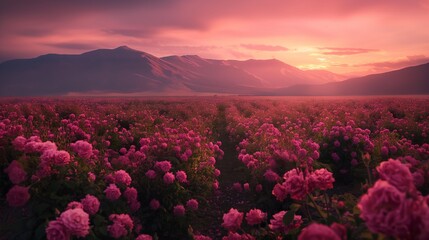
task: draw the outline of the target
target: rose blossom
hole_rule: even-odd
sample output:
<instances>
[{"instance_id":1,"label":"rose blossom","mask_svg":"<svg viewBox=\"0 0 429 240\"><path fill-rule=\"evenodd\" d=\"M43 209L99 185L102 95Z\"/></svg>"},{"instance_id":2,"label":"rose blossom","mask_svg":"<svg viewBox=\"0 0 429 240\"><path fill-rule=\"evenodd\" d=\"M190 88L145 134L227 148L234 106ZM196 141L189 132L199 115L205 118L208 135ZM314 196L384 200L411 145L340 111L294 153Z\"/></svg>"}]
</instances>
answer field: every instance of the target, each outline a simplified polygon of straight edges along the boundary
<instances>
[{"instance_id":1,"label":"rose blossom","mask_svg":"<svg viewBox=\"0 0 429 240\"><path fill-rule=\"evenodd\" d=\"M398 160L389 159L389 160L383 162L376 168L379 174L381 179L388 182L399 190L403 192L407 192L414 188L413 177L408 167L402 163Z\"/></svg>"},{"instance_id":2,"label":"rose blossom","mask_svg":"<svg viewBox=\"0 0 429 240\"><path fill-rule=\"evenodd\" d=\"M311 173L308 180L309 182L308 184L310 189L318 189L323 190L332 189L333 187L333 182L335 182L335 180L332 175L333 174L324 168L321 169L315 170L315 171Z\"/></svg>"},{"instance_id":3,"label":"rose blossom","mask_svg":"<svg viewBox=\"0 0 429 240\"><path fill-rule=\"evenodd\" d=\"M181 183L186 183L187 181L187 175L185 171L177 171L176 174L176 179Z\"/></svg>"},{"instance_id":4,"label":"rose blossom","mask_svg":"<svg viewBox=\"0 0 429 240\"><path fill-rule=\"evenodd\" d=\"M153 170L148 170L145 174L146 177L150 179L152 179L156 178L156 172Z\"/></svg>"},{"instance_id":5,"label":"rose blossom","mask_svg":"<svg viewBox=\"0 0 429 240\"><path fill-rule=\"evenodd\" d=\"M81 202L73 201L71 202L69 202L66 208L66 210L71 209L79 208L83 209L83 206Z\"/></svg>"},{"instance_id":6,"label":"rose blossom","mask_svg":"<svg viewBox=\"0 0 429 240\"><path fill-rule=\"evenodd\" d=\"M85 211L91 215L93 215L97 213L99 209L100 205L98 198L89 194L88 194L84 197L86 198L81 199L81 202L83 206L84 211Z\"/></svg>"},{"instance_id":7,"label":"rose blossom","mask_svg":"<svg viewBox=\"0 0 429 240\"><path fill-rule=\"evenodd\" d=\"M79 140L75 142L70 144L72 149L78 154L78 156L84 159L89 159L92 155L93 154L92 150L93 148L91 144L87 142L82 140Z\"/></svg>"},{"instance_id":8,"label":"rose blossom","mask_svg":"<svg viewBox=\"0 0 429 240\"><path fill-rule=\"evenodd\" d=\"M160 161L156 162L154 167L159 170L165 173L169 171L170 171L170 170L172 166L170 162L166 160L164 161Z\"/></svg>"},{"instance_id":9,"label":"rose blossom","mask_svg":"<svg viewBox=\"0 0 429 240\"><path fill-rule=\"evenodd\" d=\"M184 216L185 214L185 209L183 205L176 205L175 207L174 205L173 212L175 216Z\"/></svg>"},{"instance_id":10,"label":"rose blossom","mask_svg":"<svg viewBox=\"0 0 429 240\"><path fill-rule=\"evenodd\" d=\"M88 172L88 181L90 182L94 182L96 179L96 175L94 173L90 172Z\"/></svg>"},{"instance_id":11,"label":"rose blossom","mask_svg":"<svg viewBox=\"0 0 429 240\"><path fill-rule=\"evenodd\" d=\"M8 192L6 195L6 199L9 205L13 207L19 207L23 206L27 203L30 198L29 189L29 187L24 187L16 185L14 185Z\"/></svg>"},{"instance_id":12,"label":"rose blossom","mask_svg":"<svg viewBox=\"0 0 429 240\"><path fill-rule=\"evenodd\" d=\"M193 238L194 236L194 240L211 240L213 239L209 237L204 235L194 235Z\"/></svg>"},{"instance_id":13,"label":"rose blossom","mask_svg":"<svg viewBox=\"0 0 429 240\"><path fill-rule=\"evenodd\" d=\"M61 214L59 218L60 220L63 224L70 234L80 237L84 237L89 234L90 227L89 224L89 215L81 209L79 208L74 208L76 209L71 209L67 210L62 213Z\"/></svg>"},{"instance_id":14,"label":"rose blossom","mask_svg":"<svg viewBox=\"0 0 429 240\"><path fill-rule=\"evenodd\" d=\"M187 201L186 206L189 209L195 211L197 210L199 205L198 201L194 199L191 199Z\"/></svg>"},{"instance_id":15,"label":"rose blossom","mask_svg":"<svg viewBox=\"0 0 429 240\"><path fill-rule=\"evenodd\" d=\"M121 195L120 189L114 184L110 184L104 191L104 192L106 195L107 199L112 200L112 201L115 200L119 199L119 198Z\"/></svg>"},{"instance_id":16,"label":"rose blossom","mask_svg":"<svg viewBox=\"0 0 429 240\"><path fill-rule=\"evenodd\" d=\"M270 220L269 228L274 231L277 232L286 234L291 230L299 227L302 223L302 217L299 215L294 215L293 221L288 225L284 225L283 218L287 211L281 211L273 215L273 219Z\"/></svg>"},{"instance_id":17,"label":"rose blossom","mask_svg":"<svg viewBox=\"0 0 429 240\"><path fill-rule=\"evenodd\" d=\"M133 221L129 215L127 214L112 214L109 216L109 220L111 220L113 222L117 222L123 225L129 229L131 231L133 229L134 225Z\"/></svg>"},{"instance_id":18,"label":"rose blossom","mask_svg":"<svg viewBox=\"0 0 429 240\"><path fill-rule=\"evenodd\" d=\"M231 231L235 231L240 228L243 219L243 215L245 215L237 210L238 209L231 208L228 213L224 214L223 215L223 221L222 226L226 229Z\"/></svg>"},{"instance_id":19,"label":"rose blossom","mask_svg":"<svg viewBox=\"0 0 429 240\"><path fill-rule=\"evenodd\" d=\"M298 240L341 240L341 239L336 233L336 232L329 227L328 226L316 223L313 223L303 229L298 238Z\"/></svg>"},{"instance_id":20,"label":"rose blossom","mask_svg":"<svg viewBox=\"0 0 429 240\"><path fill-rule=\"evenodd\" d=\"M267 218L267 214L258 209L252 209L247 213L245 218L248 224L251 225L257 225L259 224Z\"/></svg>"},{"instance_id":21,"label":"rose blossom","mask_svg":"<svg viewBox=\"0 0 429 240\"><path fill-rule=\"evenodd\" d=\"M270 182L275 182L279 180L280 178L278 174L270 169L269 169L263 174L265 175L263 175L266 180Z\"/></svg>"},{"instance_id":22,"label":"rose blossom","mask_svg":"<svg viewBox=\"0 0 429 240\"><path fill-rule=\"evenodd\" d=\"M108 226L107 227L107 231L109 232L110 236L116 239L118 239L122 237L127 235L128 233L127 228L126 230L125 226L118 222L114 222L114 223Z\"/></svg>"},{"instance_id":23,"label":"rose blossom","mask_svg":"<svg viewBox=\"0 0 429 240\"><path fill-rule=\"evenodd\" d=\"M302 200L305 196L307 194L308 188L307 183L304 179L303 174L302 172L297 173L299 172L295 169L293 169L285 173L283 177L285 180L282 185L284 186L287 193L290 194L291 198L295 200Z\"/></svg>"},{"instance_id":24,"label":"rose blossom","mask_svg":"<svg viewBox=\"0 0 429 240\"><path fill-rule=\"evenodd\" d=\"M9 165L8 167L4 169L4 171L7 175L8 174L9 179L12 183L16 185L26 180L27 178L27 174L25 170L24 170L19 162L15 160L13 160Z\"/></svg>"},{"instance_id":25,"label":"rose blossom","mask_svg":"<svg viewBox=\"0 0 429 240\"><path fill-rule=\"evenodd\" d=\"M126 171L122 170L115 171L113 176L115 180L115 183L120 184L124 184L122 185L129 186L131 184L132 180L130 176Z\"/></svg>"},{"instance_id":26,"label":"rose blossom","mask_svg":"<svg viewBox=\"0 0 429 240\"><path fill-rule=\"evenodd\" d=\"M153 210L157 210L160 206L160 202L156 199L152 199L149 204L150 208Z\"/></svg>"},{"instance_id":27,"label":"rose blossom","mask_svg":"<svg viewBox=\"0 0 429 240\"><path fill-rule=\"evenodd\" d=\"M27 139L26 138L22 136L19 136L15 138L12 142L13 147L17 150L20 151L24 151L25 149L25 145L27 141Z\"/></svg>"},{"instance_id":28,"label":"rose blossom","mask_svg":"<svg viewBox=\"0 0 429 240\"><path fill-rule=\"evenodd\" d=\"M345 240L347 239L347 228L343 225L335 222L331 224L330 227L340 238L340 239Z\"/></svg>"},{"instance_id":29,"label":"rose blossom","mask_svg":"<svg viewBox=\"0 0 429 240\"><path fill-rule=\"evenodd\" d=\"M138 240L152 240L153 239L152 236L145 234L141 234L135 239Z\"/></svg>"},{"instance_id":30,"label":"rose blossom","mask_svg":"<svg viewBox=\"0 0 429 240\"><path fill-rule=\"evenodd\" d=\"M127 187L125 191L124 192L124 196L127 200L127 202L132 202L137 200L138 194L137 190L133 187Z\"/></svg>"},{"instance_id":31,"label":"rose blossom","mask_svg":"<svg viewBox=\"0 0 429 240\"><path fill-rule=\"evenodd\" d=\"M174 174L170 172L169 172L165 173L165 174L163 178L164 183L167 184L172 184L174 182L175 178Z\"/></svg>"},{"instance_id":32,"label":"rose blossom","mask_svg":"<svg viewBox=\"0 0 429 240\"><path fill-rule=\"evenodd\" d=\"M249 183L244 183L243 185L243 189L246 191L250 191L250 187Z\"/></svg>"},{"instance_id":33,"label":"rose blossom","mask_svg":"<svg viewBox=\"0 0 429 240\"><path fill-rule=\"evenodd\" d=\"M281 184L279 183L277 183L274 187L272 191L272 193L276 198L278 201L282 202L287 196L286 188Z\"/></svg>"},{"instance_id":34,"label":"rose blossom","mask_svg":"<svg viewBox=\"0 0 429 240\"><path fill-rule=\"evenodd\" d=\"M255 240L255 239L252 235L244 233L245 234L240 234L236 232L228 232L228 235L223 237L222 240Z\"/></svg>"},{"instance_id":35,"label":"rose blossom","mask_svg":"<svg viewBox=\"0 0 429 240\"><path fill-rule=\"evenodd\" d=\"M384 180L378 180L373 187L369 189L367 194L363 195L360 199L358 206L361 211L360 217L365 221L368 228L373 232L389 235L397 236L397 232L394 230L403 230L401 226L407 226L410 222L410 217L405 210L405 194Z\"/></svg>"},{"instance_id":36,"label":"rose blossom","mask_svg":"<svg viewBox=\"0 0 429 240\"><path fill-rule=\"evenodd\" d=\"M67 230L64 226L62 222L58 220L54 220L49 222L45 230L46 234L47 240L66 240L70 239L70 235Z\"/></svg>"},{"instance_id":37,"label":"rose blossom","mask_svg":"<svg viewBox=\"0 0 429 240\"><path fill-rule=\"evenodd\" d=\"M243 191L242 186L239 182L235 182L237 183L233 183L233 187L232 188L237 192L242 192Z\"/></svg>"}]
</instances>

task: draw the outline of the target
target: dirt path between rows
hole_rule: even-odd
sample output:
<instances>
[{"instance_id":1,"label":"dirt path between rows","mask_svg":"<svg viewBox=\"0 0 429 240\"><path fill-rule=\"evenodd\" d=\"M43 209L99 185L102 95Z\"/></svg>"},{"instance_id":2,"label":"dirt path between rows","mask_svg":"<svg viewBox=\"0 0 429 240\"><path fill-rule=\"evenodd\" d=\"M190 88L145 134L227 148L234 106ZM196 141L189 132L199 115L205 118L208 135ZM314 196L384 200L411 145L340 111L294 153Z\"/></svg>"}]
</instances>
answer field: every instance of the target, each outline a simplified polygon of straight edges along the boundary
<instances>
[{"instance_id":1,"label":"dirt path between rows","mask_svg":"<svg viewBox=\"0 0 429 240\"><path fill-rule=\"evenodd\" d=\"M214 132L220 135L220 139L223 143L221 148L224 152L224 158L217 161L215 166L222 172L218 179L219 183L219 189L214 192L212 196L208 199L207 204L202 205L195 221L192 225L195 233L199 233L213 238L214 239L220 239L228 233L221 227L223 214L228 212L231 208L235 208L242 212L247 212L250 208L254 207L253 201L254 199L251 193L243 192L239 192L233 189L233 184L237 182L242 184L247 181L244 166L238 159L238 155L235 144L230 141L226 130L227 124L226 115L226 108L222 106L218 106L218 115L214 122Z\"/></svg>"}]
</instances>

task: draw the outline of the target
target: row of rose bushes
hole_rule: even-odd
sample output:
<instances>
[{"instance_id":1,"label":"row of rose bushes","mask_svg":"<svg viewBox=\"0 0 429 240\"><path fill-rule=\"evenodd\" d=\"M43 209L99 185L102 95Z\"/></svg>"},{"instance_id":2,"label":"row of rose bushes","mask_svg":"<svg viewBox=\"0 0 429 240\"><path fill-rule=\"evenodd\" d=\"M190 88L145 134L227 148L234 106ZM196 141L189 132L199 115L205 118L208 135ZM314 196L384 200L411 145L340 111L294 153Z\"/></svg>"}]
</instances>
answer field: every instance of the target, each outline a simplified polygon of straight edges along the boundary
<instances>
[{"instance_id":1,"label":"row of rose bushes","mask_svg":"<svg viewBox=\"0 0 429 240\"><path fill-rule=\"evenodd\" d=\"M74 99L54 102L50 99L41 99L31 103L27 101L2 103L0 115L1 191L1 198L6 204L3 208L2 225L9 221L11 228L2 228L0 235L13 239L65 239L84 237L89 239L124 238L130 239L177 238L189 237L189 221L198 210L200 204L205 204L206 198L218 185L217 178L220 173L215 167L216 160L222 159L221 143L211 136L211 122L216 112L215 106L176 103L171 105L164 102L107 101L91 100L87 104ZM200 116L193 111L198 107Z\"/></svg>"},{"instance_id":2,"label":"row of rose bushes","mask_svg":"<svg viewBox=\"0 0 429 240\"><path fill-rule=\"evenodd\" d=\"M263 224L256 228L249 228L253 233L248 235L249 230L239 228L245 239L253 239L249 236L297 236L301 230L300 239L307 239L309 233L321 234L326 233L325 239L372 238L374 233L405 239L424 239L428 236L427 227L429 220L428 210L429 164L429 147L427 135L429 119L424 107L429 101L423 98L412 99L342 99L341 105L336 104L337 99L326 101L322 103L299 99L294 102L264 99L232 102L228 111L228 128L231 141L236 142L239 160L246 166L249 176L246 188L254 189L256 198L262 202L261 208L266 210L271 219L269 224ZM279 213L289 213L281 217L283 226L288 231L277 231L274 223ZM301 220L297 231L292 231L295 217ZM237 220L239 215L230 213L223 216ZM314 222L330 225L331 231L325 226L318 225ZM230 229L234 234L238 234L236 229ZM338 237L329 234L336 232ZM273 199L281 204L274 204Z\"/></svg>"}]
</instances>

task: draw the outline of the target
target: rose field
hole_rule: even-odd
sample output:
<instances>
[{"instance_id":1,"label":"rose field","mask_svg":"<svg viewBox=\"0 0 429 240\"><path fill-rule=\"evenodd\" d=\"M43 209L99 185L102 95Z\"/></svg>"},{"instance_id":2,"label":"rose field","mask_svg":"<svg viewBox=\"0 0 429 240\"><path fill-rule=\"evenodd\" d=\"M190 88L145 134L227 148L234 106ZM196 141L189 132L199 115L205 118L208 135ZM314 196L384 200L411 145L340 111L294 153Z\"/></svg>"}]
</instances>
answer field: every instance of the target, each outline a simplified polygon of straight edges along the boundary
<instances>
[{"instance_id":1,"label":"rose field","mask_svg":"<svg viewBox=\"0 0 429 240\"><path fill-rule=\"evenodd\" d=\"M0 98L0 239L230 239L429 239L429 96L376 97L216 97L89 98Z\"/></svg>"}]
</instances>

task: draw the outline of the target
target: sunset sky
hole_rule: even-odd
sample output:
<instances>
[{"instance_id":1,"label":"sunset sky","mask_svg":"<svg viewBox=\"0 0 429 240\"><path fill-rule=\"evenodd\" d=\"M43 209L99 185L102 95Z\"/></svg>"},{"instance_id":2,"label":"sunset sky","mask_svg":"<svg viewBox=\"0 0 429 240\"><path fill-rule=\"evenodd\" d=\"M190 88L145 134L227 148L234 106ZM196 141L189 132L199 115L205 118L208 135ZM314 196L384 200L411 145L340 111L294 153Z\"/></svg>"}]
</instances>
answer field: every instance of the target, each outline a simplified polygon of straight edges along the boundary
<instances>
[{"instance_id":1,"label":"sunset sky","mask_svg":"<svg viewBox=\"0 0 429 240\"><path fill-rule=\"evenodd\" d=\"M124 45L159 56L193 54L206 58L221 59L266 59L275 58L302 69L323 69L343 74L363 74L388 71L403 67L429 62L429 0L329 0L317 1L285 0L281 1L229 0L206 1L200 0L175 0L121 1L111 0L95 1L81 0L67 1L1 0L0 5L0 62L16 58L29 58L48 53L79 53L100 48L113 48Z\"/></svg>"}]
</instances>

